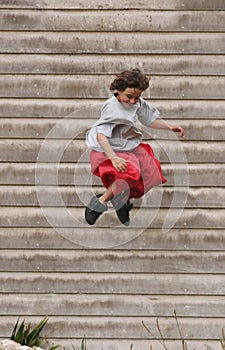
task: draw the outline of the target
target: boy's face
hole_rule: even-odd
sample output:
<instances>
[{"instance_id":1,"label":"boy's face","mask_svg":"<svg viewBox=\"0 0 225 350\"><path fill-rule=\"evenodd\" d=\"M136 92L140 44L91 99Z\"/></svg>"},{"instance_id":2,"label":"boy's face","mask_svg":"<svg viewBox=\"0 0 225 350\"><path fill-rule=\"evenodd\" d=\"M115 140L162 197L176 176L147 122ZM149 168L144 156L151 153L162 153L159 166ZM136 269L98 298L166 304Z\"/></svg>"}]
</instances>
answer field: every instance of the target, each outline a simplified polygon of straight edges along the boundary
<instances>
[{"instance_id":1,"label":"boy's face","mask_svg":"<svg viewBox=\"0 0 225 350\"><path fill-rule=\"evenodd\" d=\"M117 97L118 101L122 103L127 105L128 108L130 106L128 105L132 105L136 103L137 103L143 91L137 88L129 88L129 87L124 90L125 91L119 91L118 89L118 93Z\"/></svg>"}]
</instances>

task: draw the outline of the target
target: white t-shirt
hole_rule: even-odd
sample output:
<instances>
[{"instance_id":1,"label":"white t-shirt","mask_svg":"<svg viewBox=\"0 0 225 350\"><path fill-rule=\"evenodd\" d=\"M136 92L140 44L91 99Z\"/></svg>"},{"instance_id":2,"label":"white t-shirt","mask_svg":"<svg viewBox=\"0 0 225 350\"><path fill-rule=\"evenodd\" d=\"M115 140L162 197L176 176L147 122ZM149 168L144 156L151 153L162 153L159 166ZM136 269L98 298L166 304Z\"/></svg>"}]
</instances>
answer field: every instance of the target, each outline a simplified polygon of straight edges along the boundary
<instances>
[{"instance_id":1,"label":"white t-shirt","mask_svg":"<svg viewBox=\"0 0 225 350\"><path fill-rule=\"evenodd\" d=\"M96 151L103 152L103 151L98 142L96 137L98 133L104 134L107 137L110 144L114 151L129 151L137 147L142 141L142 135L141 131L137 129L135 125L137 121L140 121L143 125L148 126L160 115L159 111L148 103L142 98L140 97L138 102L135 104L124 104L118 101L117 97L114 95L105 102L101 110L101 115L98 120L86 134L86 143L89 148Z\"/></svg>"}]
</instances>

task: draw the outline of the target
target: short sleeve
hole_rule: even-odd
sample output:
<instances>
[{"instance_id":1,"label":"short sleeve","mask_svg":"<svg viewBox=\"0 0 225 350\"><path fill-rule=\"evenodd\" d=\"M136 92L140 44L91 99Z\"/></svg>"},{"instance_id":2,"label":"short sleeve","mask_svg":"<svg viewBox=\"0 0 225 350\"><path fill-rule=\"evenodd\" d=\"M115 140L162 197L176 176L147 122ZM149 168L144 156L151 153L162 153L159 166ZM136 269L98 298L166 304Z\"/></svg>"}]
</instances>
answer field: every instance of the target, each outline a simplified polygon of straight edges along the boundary
<instances>
[{"instance_id":1,"label":"short sleeve","mask_svg":"<svg viewBox=\"0 0 225 350\"><path fill-rule=\"evenodd\" d=\"M103 124L96 126L96 134L99 133L103 134L107 137L110 138L112 135L112 131L115 126L113 123L105 123L107 124Z\"/></svg>"},{"instance_id":2,"label":"short sleeve","mask_svg":"<svg viewBox=\"0 0 225 350\"><path fill-rule=\"evenodd\" d=\"M160 113L156 108L145 101L144 99L140 98L140 106L137 111L138 119L143 125L148 126L156 119L159 117Z\"/></svg>"}]
</instances>

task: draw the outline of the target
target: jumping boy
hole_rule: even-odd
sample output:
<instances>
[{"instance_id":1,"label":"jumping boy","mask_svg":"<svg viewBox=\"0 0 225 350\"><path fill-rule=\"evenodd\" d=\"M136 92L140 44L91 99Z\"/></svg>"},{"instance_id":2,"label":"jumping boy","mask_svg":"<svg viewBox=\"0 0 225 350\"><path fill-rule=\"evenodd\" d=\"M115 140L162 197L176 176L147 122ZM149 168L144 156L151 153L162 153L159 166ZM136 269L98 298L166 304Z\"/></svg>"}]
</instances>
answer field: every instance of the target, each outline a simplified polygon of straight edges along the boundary
<instances>
[{"instance_id":1,"label":"jumping boy","mask_svg":"<svg viewBox=\"0 0 225 350\"><path fill-rule=\"evenodd\" d=\"M141 95L149 86L150 78L145 75L138 69L124 71L114 79L109 88L115 92L102 106L100 118L87 133L86 138L87 145L91 150L90 155L91 169L93 174L101 178L102 182L105 187L105 191L101 194L92 197L85 210L85 218L88 224L93 225L102 213L103 214L108 208L107 204L110 200L115 209L118 217L121 223L128 226L130 222L129 213L133 205L130 201L131 198L140 198L153 187L166 182L162 174L160 162L155 157L152 149L149 144L142 143L142 134L135 125L138 120L146 127L169 130L175 132L179 132L181 137L184 135L184 129L180 126L169 124L157 119L160 114L158 110L144 100Z\"/></svg>"}]
</instances>

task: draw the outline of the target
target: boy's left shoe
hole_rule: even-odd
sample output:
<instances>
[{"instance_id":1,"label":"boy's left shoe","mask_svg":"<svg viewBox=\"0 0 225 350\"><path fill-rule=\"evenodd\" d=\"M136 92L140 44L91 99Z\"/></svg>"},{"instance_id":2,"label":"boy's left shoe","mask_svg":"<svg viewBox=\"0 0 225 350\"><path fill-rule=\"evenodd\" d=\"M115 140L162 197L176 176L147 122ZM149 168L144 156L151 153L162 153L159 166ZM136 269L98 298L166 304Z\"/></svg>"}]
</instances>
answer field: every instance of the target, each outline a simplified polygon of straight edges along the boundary
<instances>
[{"instance_id":1,"label":"boy's left shoe","mask_svg":"<svg viewBox=\"0 0 225 350\"><path fill-rule=\"evenodd\" d=\"M128 200L124 203L123 198L122 199L120 193L119 195L115 195L111 200L111 202L116 211L118 217L121 223L126 226L129 226L130 222L130 220L129 213L133 206L133 203L129 203L131 202Z\"/></svg>"}]
</instances>

